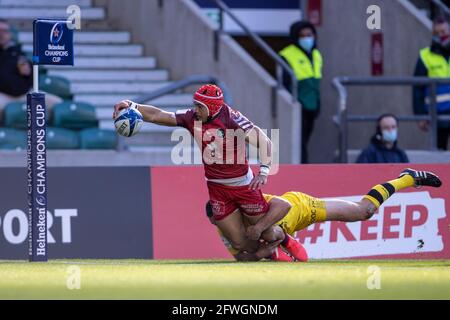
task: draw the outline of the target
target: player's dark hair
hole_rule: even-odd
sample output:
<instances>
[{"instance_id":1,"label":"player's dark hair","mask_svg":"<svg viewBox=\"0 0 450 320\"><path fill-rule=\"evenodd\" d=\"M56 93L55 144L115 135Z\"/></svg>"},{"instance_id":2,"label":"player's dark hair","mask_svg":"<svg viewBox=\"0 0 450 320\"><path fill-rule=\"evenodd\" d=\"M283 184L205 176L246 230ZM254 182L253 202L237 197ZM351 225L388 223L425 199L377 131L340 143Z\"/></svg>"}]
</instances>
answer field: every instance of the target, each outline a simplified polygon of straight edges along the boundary
<instances>
[{"instance_id":1,"label":"player's dark hair","mask_svg":"<svg viewBox=\"0 0 450 320\"><path fill-rule=\"evenodd\" d=\"M207 217L209 218L213 217L213 212L212 207L209 201L207 201L206 204L205 208Z\"/></svg>"},{"instance_id":2,"label":"player's dark hair","mask_svg":"<svg viewBox=\"0 0 450 320\"><path fill-rule=\"evenodd\" d=\"M377 120L376 125L376 133L377 135L381 135L381 124L380 126L381 121L385 118L391 117L395 119L395 120L398 127L399 120L397 116L391 113L387 113L380 115Z\"/></svg>"}]
</instances>

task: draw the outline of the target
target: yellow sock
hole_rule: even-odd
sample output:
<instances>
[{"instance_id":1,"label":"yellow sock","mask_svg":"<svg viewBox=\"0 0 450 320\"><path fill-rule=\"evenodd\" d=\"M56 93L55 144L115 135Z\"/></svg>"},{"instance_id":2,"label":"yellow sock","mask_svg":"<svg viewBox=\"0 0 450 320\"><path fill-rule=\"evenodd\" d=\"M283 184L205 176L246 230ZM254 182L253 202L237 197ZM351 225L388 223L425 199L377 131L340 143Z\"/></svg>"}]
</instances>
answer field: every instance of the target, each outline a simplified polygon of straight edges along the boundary
<instances>
[{"instance_id":1,"label":"yellow sock","mask_svg":"<svg viewBox=\"0 0 450 320\"><path fill-rule=\"evenodd\" d=\"M414 185L414 179L411 175L407 174L403 176L394 180L388 181L388 183L392 185L395 189L395 191L398 191L409 187L413 187Z\"/></svg>"},{"instance_id":2,"label":"yellow sock","mask_svg":"<svg viewBox=\"0 0 450 320\"><path fill-rule=\"evenodd\" d=\"M384 201L385 201L397 191L410 187L414 186L414 178L409 175L405 175L401 177L394 180L389 181L385 183L374 186L364 198L368 200L374 204L378 209Z\"/></svg>"}]
</instances>

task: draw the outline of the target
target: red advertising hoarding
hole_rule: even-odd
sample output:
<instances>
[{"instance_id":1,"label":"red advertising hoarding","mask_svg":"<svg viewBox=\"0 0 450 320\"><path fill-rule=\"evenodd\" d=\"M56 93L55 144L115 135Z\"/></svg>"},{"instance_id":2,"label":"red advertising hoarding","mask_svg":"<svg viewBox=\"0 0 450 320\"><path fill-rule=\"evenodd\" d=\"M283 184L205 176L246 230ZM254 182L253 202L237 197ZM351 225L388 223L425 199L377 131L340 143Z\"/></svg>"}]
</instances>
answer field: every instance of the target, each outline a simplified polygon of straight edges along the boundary
<instances>
[{"instance_id":1,"label":"red advertising hoarding","mask_svg":"<svg viewBox=\"0 0 450 320\"><path fill-rule=\"evenodd\" d=\"M397 193L382 205L379 211L368 221L351 223L331 222L315 224L297 234L297 238L305 245L310 257L319 259L364 257L369 258L450 258L450 174L450 165L414 165L414 169L435 171L442 179L444 184L440 189L424 188L419 189L411 188ZM204 208L208 195L202 166L192 166L190 167L155 167L151 168L154 259L191 259L230 258L215 229L206 217ZM277 175L271 176L268 185L264 187L263 192L280 195L288 191L298 191L322 198L339 198L357 201L376 184L393 179L404 169L404 165L282 165Z\"/></svg>"}]
</instances>

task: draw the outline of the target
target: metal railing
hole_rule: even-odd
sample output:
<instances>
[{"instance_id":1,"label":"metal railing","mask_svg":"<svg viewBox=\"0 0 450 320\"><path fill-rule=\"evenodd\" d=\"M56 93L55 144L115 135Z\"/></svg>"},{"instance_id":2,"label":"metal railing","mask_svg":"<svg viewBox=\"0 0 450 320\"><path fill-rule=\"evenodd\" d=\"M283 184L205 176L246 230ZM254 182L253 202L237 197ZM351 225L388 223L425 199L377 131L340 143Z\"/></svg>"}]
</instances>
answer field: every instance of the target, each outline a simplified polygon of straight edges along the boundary
<instances>
[{"instance_id":1,"label":"metal railing","mask_svg":"<svg viewBox=\"0 0 450 320\"><path fill-rule=\"evenodd\" d=\"M438 120L450 120L450 115L437 115L437 86L440 84L450 84L450 78L407 77L337 77L333 79L333 85L338 93L338 98L337 111L335 119L339 127L339 160L343 163L347 163L348 137L348 122L373 122L378 119L378 115L364 115L348 114L347 99L348 95L346 86L360 86L371 85L384 86L401 85L428 86L430 89L430 103L428 115L398 115L399 121L409 121L416 122L425 120L430 122L429 135L430 133L430 150L437 150L437 124Z\"/></svg>"},{"instance_id":2,"label":"metal railing","mask_svg":"<svg viewBox=\"0 0 450 320\"><path fill-rule=\"evenodd\" d=\"M219 9L219 27L216 31L215 40L215 49L214 49L216 58L218 58L219 50L219 40L220 33L224 32L223 18L224 12L243 30L245 34L253 40L257 46L265 52L272 60L276 66L276 70L277 87L281 88L283 84L283 75L282 77L283 70L289 74L291 82L292 100L297 103L297 79L292 69L261 37L249 29L230 9L222 0L213 0Z\"/></svg>"},{"instance_id":3,"label":"metal railing","mask_svg":"<svg viewBox=\"0 0 450 320\"><path fill-rule=\"evenodd\" d=\"M179 80L175 81L149 93L135 98L133 101L140 103L144 103L148 102L148 101L185 88L192 85L209 83L214 84L220 87L223 91L224 99L227 104L232 104L232 98L229 90L225 83L218 79L212 76L206 75L192 75Z\"/></svg>"},{"instance_id":4,"label":"metal railing","mask_svg":"<svg viewBox=\"0 0 450 320\"><path fill-rule=\"evenodd\" d=\"M253 40L255 44L269 56L276 65L276 77L277 85L273 88L272 99L272 115L275 119L276 101L276 90L283 88L283 71L289 75L291 82L291 87L292 103L298 103L297 80L295 74L289 65L258 35L249 29L230 9L222 0L211 0L216 4L219 9L219 25L214 34L214 56L216 60L219 60L219 42L220 36L224 31L224 12L242 29L247 36ZM300 163L301 155L300 145L301 137L300 125L301 121L301 115L300 108L294 105L292 111L291 127L292 125L291 135L292 139L291 144L292 153L291 158L291 163Z\"/></svg>"},{"instance_id":5,"label":"metal railing","mask_svg":"<svg viewBox=\"0 0 450 320\"><path fill-rule=\"evenodd\" d=\"M437 8L438 8L441 13L442 14L443 14L448 18L450 18L450 9L440 0L430 0L433 5Z\"/></svg>"}]
</instances>

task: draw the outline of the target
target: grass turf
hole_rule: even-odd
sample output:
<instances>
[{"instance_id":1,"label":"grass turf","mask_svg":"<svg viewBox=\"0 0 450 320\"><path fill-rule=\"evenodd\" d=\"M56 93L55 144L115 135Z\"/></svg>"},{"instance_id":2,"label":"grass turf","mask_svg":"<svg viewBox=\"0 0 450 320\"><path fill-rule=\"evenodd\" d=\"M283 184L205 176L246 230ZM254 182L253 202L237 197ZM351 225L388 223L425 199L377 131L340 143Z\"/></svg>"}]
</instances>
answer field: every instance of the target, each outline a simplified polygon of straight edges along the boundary
<instances>
[{"instance_id":1,"label":"grass turf","mask_svg":"<svg viewBox=\"0 0 450 320\"><path fill-rule=\"evenodd\" d=\"M450 299L450 260L412 261L390 261L334 260L312 261L305 264L297 263L276 263L272 262L240 263L224 260L191 261L179 260L53 260L46 263L32 263L20 261L0 261L0 299ZM370 274L368 266L379 266L381 278L381 289L368 290L367 283ZM67 283L76 285L76 269L80 272L80 289L69 289Z\"/></svg>"}]
</instances>

